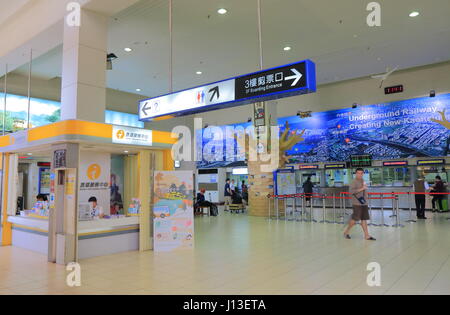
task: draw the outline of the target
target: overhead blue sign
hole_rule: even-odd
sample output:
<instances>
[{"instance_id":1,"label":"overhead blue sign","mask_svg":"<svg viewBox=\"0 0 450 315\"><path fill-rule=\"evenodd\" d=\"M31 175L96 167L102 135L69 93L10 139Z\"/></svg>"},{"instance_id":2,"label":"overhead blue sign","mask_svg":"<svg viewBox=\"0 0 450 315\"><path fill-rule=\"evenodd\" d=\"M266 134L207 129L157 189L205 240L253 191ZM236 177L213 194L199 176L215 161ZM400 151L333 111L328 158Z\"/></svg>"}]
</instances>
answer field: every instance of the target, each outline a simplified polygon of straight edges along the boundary
<instances>
[{"instance_id":1,"label":"overhead blue sign","mask_svg":"<svg viewBox=\"0 0 450 315\"><path fill-rule=\"evenodd\" d=\"M139 101L139 119L142 121L149 121L156 118L169 115L180 116L223 108L277 99L302 94L312 93L316 92L316 73L315 64L309 60L303 61L245 75L161 96L145 100Z\"/></svg>"}]
</instances>

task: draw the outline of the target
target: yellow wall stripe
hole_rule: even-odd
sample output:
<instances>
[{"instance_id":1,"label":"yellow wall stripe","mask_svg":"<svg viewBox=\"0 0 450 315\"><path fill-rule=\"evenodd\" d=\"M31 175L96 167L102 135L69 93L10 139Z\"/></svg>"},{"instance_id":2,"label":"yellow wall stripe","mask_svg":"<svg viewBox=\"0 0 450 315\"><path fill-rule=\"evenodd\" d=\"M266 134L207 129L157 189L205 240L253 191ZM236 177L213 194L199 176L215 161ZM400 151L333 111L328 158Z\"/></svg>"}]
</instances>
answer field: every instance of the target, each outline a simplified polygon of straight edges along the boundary
<instances>
[{"instance_id":1,"label":"yellow wall stripe","mask_svg":"<svg viewBox=\"0 0 450 315\"><path fill-rule=\"evenodd\" d=\"M178 141L177 137L172 137L170 136L175 135L170 132L158 131L154 130L153 133L153 142L156 143L170 144L174 144Z\"/></svg>"},{"instance_id":2,"label":"yellow wall stripe","mask_svg":"<svg viewBox=\"0 0 450 315\"><path fill-rule=\"evenodd\" d=\"M112 134L113 126L106 124L76 120L67 120L32 129L28 131L28 141L30 142L66 135L77 135L97 137L109 139L112 139ZM177 139L171 137L172 133L163 131L153 131L153 143L172 144L176 143ZM11 144L7 139L3 139L4 143L10 143L5 145L6 146ZM0 137L0 147L2 143Z\"/></svg>"},{"instance_id":3,"label":"yellow wall stripe","mask_svg":"<svg viewBox=\"0 0 450 315\"><path fill-rule=\"evenodd\" d=\"M0 147L8 147L6 146L12 145L11 137L8 135L6 136L1 136L0 139Z\"/></svg>"},{"instance_id":4,"label":"yellow wall stripe","mask_svg":"<svg viewBox=\"0 0 450 315\"><path fill-rule=\"evenodd\" d=\"M12 224L6 220L8 220L7 204L8 206L8 192L9 170L9 166L10 154L3 154L4 164L3 180L2 207L3 212L2 233L2 239L1 246L8 246L12 244Z\"/></svg>"},{"instance_id":5,"label":"yellow wall stripe","mask_svg":"<svg viewBox=\"0 0 450 315\"><path fill-rule=\"evenodd\" d=\"M135 226L137 227L132 227L117 229L112 229L100 231L83 233L79 233L78 236L88 236L102 234L118 232L133 230L135 230L139 227Z\"/></svg>"},{"instance_id":6,"label":"yellow wall stripe","mask_svg":"<svg viewBox=\"0 0 450 315\"><path fill-rule=\"evenodd\" d=\"M44 233L48 233L48 231L37 228L35 228L31 227L18 224L12 224L12 227L18 228L26 230L34 231Z\"/></svg>"},{"instance_id":7,"label":"yellow wall stripe","mask_svg":"<svg viewBox=\"0 0 450 315\"><path fill-rule=\"evenodd\" d=\"M67 120L40 127L29 130L28 135L28 140L29 142L47 139L64 135L78 135L98 137L107 138L112 139L112 125L109 125L100 123L90 122L75 120Z\"/></svg>"}]
</instances>

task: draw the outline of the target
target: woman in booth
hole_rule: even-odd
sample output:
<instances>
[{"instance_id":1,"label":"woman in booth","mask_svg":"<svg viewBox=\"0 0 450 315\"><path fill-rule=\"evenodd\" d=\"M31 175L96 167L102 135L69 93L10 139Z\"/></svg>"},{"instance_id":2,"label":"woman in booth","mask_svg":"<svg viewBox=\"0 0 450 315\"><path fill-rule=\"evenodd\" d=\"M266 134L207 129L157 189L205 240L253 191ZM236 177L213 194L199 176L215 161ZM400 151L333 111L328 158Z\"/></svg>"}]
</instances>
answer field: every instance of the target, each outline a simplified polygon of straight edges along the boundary
<instances>
[{"instance_id":1,"label":"woman in booth","mask_svg":"<svg viewBox=\"0 0 450 315\"><path fill-rule=\"evenodd\" d=\"M90 197L88 201L90 205L91 211L91 216L95 219L100 219L104 217L104 212L102 207L97 204L97 198L95 197Z\"/></svg>"}]
</instances>

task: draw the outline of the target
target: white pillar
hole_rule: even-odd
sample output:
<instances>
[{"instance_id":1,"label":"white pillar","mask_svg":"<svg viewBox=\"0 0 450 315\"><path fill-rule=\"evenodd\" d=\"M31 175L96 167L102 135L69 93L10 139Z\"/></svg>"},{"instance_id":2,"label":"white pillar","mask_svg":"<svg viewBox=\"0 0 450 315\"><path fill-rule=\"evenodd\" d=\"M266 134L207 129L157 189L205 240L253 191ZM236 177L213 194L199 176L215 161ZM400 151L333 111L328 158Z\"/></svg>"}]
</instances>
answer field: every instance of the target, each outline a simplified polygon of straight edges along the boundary
<instances>
[{"instance_id":1,"label":"white pillar","mask_svg":"<svg viewBox=\"0 0 450 315\"><path fill-rule=\"evenodd\" d=\"M81 12L81 24L79 27L75 26L70 26L64 23L63 58L62 71L61 110L61 120L75 119L98 122L104 123L104 114L106 106L106 72L107 38L108 21L107 17L94 12L82 9Z\"/></svg>"}]
</instances>

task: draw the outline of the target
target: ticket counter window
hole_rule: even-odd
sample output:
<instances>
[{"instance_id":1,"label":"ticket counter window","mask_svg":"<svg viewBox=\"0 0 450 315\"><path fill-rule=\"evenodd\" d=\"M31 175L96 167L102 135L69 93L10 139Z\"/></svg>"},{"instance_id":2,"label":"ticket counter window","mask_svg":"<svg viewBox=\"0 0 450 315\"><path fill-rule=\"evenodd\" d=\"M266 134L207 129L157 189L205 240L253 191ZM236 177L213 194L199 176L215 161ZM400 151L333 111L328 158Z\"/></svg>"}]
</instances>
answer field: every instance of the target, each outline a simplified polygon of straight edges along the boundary
<instances>
[{"instance_id":1,"label":"ticket counter window","mask_svg":"<svg viewBox=\"0 0 450 315\"><path fill-rule=\"evenodd\" d=\"M430 185L434 185L436 176L440 176L443 182L444 182L448 183L448 172L440 168L435 168L437 169L426 169L423 171L425 178L425 179ZM417 171L420 172L420 169Z\"/></svg>"},{"instance_id":2,"label":"ticket counter window","mask_svg":"<svg viewBox=\"0 0 450 315\"><path fill-rule=\"evenodd\" d=\"M334 169L325 171L326 185L328 187L340 187L349 186L351 178L351 170L347 169Z\"/></svg>"},{"instance_id":3,"label":"ticket counter window","mask_svg":"<svg viewBox=\"0 0 450 315\"><path fill-rule=\"evenodd\" d=\"M298 188L302 188L303 187L303 183L310 177L312 182L315 187L320 187L320 171L313 171L309 170L307 171L296 171L296 183Z\"/></svg>"},{"instance_id":4,"label":"ticket counter window","mask_svg":"<svg viewBox=\"0 0 450 315\"><path fill-rule=\"evenodd\" d=\"M387 167L383 169L383 181L385 186L397 186L395 187L411 186L411 175L410 168L406 167Z\"/></svg>"}]
</instances>

